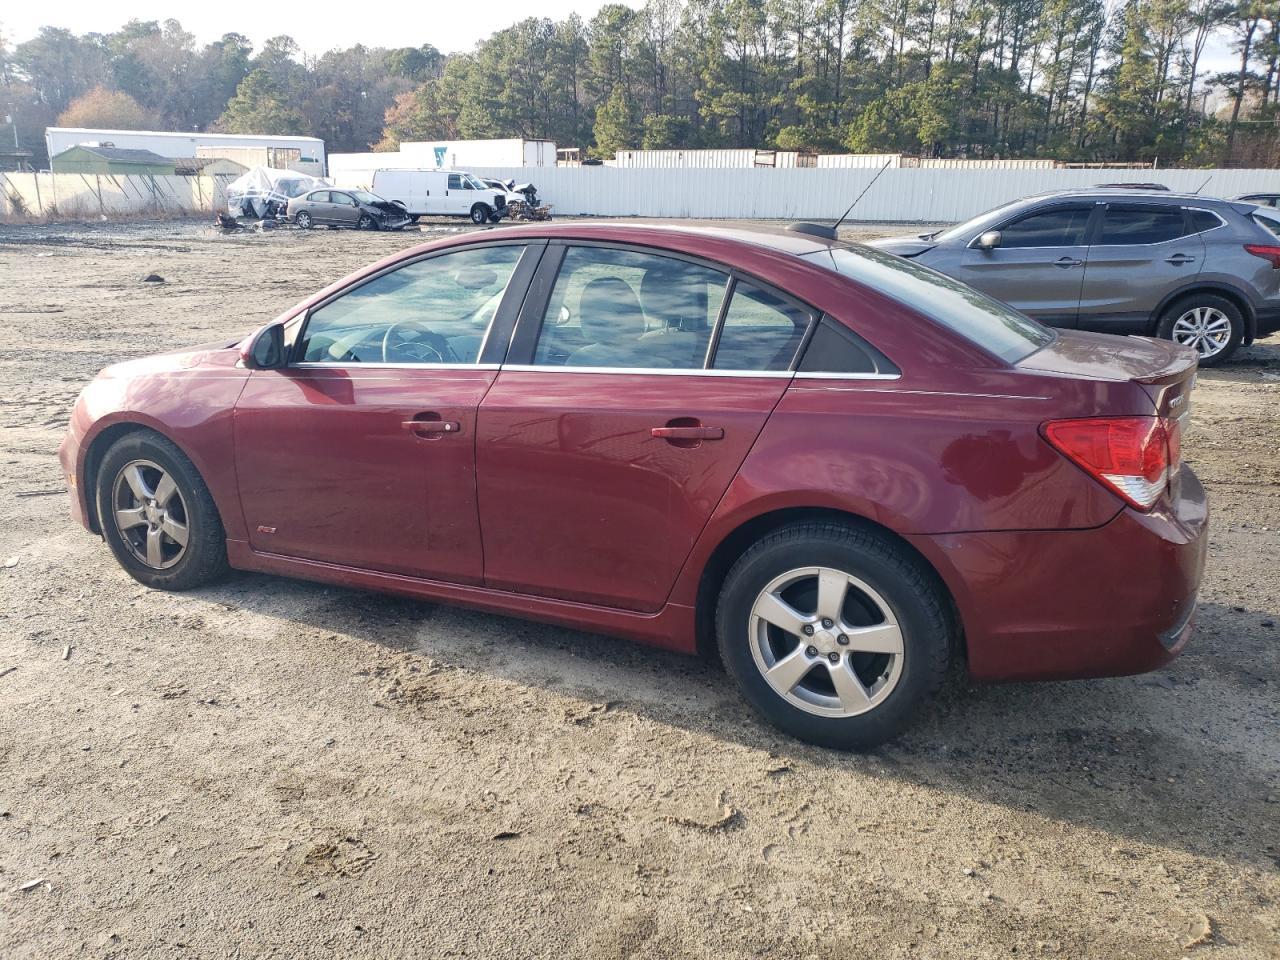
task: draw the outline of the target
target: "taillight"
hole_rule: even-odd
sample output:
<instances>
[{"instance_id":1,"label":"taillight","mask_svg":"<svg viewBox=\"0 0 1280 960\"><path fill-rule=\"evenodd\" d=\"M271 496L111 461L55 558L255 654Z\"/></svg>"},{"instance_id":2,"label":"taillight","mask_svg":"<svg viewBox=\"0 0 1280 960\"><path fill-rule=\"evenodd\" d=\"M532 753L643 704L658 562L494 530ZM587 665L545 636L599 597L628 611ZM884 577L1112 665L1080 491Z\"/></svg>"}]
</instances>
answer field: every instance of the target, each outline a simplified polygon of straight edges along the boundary
<instances>
[{"instance_id":1,"label":"taillight","mask_svg":"<svg viewBox=\"0 0 1280 960\"><path fill-rule=\"evenodd\" d=\"M1253 255L1269 261L1274 269L1280 269L1280 246L1276 245L1260 244L1247 244L1243 246L1247 252Z\"/></svg>"},{"instance_id":2,"label":"taillight","mask_svg":"<svg viewBox=\"0 0 1280 960\"><path fill-rule=\"evenodd\" d=\"M1042 425L1042 434L1052 446L1134 507L1144 511L1150 509L1167 485L1169 478L1179 465L1181 427L1175 420L1139 416L1048 421Z\"/></svg>"}]
</instances>

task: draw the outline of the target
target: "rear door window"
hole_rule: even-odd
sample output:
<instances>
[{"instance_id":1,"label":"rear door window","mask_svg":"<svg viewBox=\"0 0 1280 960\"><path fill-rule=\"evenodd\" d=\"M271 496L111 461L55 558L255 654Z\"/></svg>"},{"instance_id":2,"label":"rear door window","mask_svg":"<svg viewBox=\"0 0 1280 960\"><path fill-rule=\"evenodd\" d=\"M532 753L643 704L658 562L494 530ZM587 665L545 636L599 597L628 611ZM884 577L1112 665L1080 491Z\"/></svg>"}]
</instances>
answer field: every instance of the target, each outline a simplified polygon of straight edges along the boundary
<instances>
[{"instance_id":1,"label":"rear door window","mask_svg":"<svg viewBox=\"0 0 1280 960\"><path fill-rule=\"evenodd\" d=\"M1105 211L1100 232L1094 244L1102 246L1129 245L1151 245L1176 239L1188 233L1181 208L1176 206L1146 205L1134 205L1128 206L1111 204Z\"/></svg>"},{"instance_id":2,"label":"rear door window","mask_svg":"<svg viewBox=\"0 0 1280 960\"><path fill-rule=\"evenodd\" d=\"M1085 244L1086 231L1092 208L1088 205L1074 205L1059 207L1034 213L1001 227L1000 248L1028 248L1081 246Z\"/></svg>"},{"instance_id":3,"label":"rear door window","mask_svg":"<svg viewBox=\"0 0 1280 960\"><path fill-rule=\"evenodd\" d=\"M714 354L713 369L740 371L785 371L790 369L811 319L811 312L772 292L745 281L737 281L734 286Z\"/></svg>"}]
</instances>

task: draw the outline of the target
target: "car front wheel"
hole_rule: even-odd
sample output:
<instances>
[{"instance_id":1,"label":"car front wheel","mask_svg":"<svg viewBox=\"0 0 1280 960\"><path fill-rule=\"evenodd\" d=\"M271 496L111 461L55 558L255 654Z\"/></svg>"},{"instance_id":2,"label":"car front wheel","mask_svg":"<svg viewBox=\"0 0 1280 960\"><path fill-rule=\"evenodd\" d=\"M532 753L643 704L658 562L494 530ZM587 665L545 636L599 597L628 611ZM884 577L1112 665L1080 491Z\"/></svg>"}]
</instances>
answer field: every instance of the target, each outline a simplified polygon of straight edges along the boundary
<instances>
[{"instance_id":1,"label":"car front wheel","mask_svg":"<svg viewBox=\"0 0 1280 960\"><path fill-rule=\"evenodd\" d=\"M483 224L488 220L490 213L488 206L482 203L475 203L470 211L470 218L472 222L478 225Z\"/></svg>"},{"instance_id":2,"label":"car front wheel","mask_svg":"<svg viewBox=\"0 0 1280 960\"><path fill-rule=\"evenodd\" d=\"M378 228L372 216L366 213L362 213L358 222L358 229L363 230L374 230Z\"/></svg>"},{"instance_id":3,"label":"car front wheel","mask_svg":"<svg viewBox=\"0 0 1280 960\"><path fill-rule=\"evenodd\" d=\"M923 700L940 686L948 665L954 630L949 603L935 575L909 549L882 533L829 522L813 522L786 527L756 542L733 566L722 589L717 612L718 643L722 659L748 702L770 722L797 738L822 746L855 750L872 748L901 732Z\"/></svg>"},{"instance_id":4,"label":"car front wheel","mask_svg":"<svg viewBox=\"0 0 1280 960\"><path fill-rule=\"evenodd\" d=\"M191 461L172 442L150 431L139 431L119 439L107 450L97 473L97 515L105 538L117 560L133 578L150 587L171 590L186 590L215 581L228 570L225 532L210 492Z\"/></svg>"},{"instance_id":5,"label":"car front wheel","mask_svg":"<svg viewBox=\"0 0 1280 960\"><path fill-rule=\"evenodd\" d=\"M1199 365L1206 367L1212 367L1226 362L1238 348L1244 334L1244 318L1237 306L1223 297L1208 293L1183 298L1171 305L1162 315L1157 328L1157 336L1195 349L1199 356Z\"/></svg>"}]
</instances>

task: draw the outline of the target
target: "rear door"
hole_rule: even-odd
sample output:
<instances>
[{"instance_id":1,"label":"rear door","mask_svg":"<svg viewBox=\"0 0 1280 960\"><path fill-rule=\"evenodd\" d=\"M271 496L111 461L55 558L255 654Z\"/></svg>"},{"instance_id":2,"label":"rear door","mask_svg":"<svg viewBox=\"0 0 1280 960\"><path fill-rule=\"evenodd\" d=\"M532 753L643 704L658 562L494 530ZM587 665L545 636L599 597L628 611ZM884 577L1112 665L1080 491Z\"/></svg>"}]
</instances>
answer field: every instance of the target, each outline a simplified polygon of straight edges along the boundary
<instances>
[{"instance_id":1,"label":"rear door","mask_svg":"<svg viewBox=\"0 0 1280 960\"><path fill-rule=\"evenodd\" d=\"M1044 323L1060 327L1071 327L1076 325L1088 251L1087 230L1095 204L1081 201L1038 208L1000 226L1001 241L998 247L988 250L977 248L976 239L965 249L957 269L946 269L950 274Z\"/></svg>"},{"instance_id":2,"label":"rear door","mask_svg":"<svg viewBox=\"0 0 1280 960\"><path fill-rule=\"evenodd\" d=\"M1080 327L1104 332L1146 333L1158 305L1195 277L1203 267L1206 247L1191 213L1178 204L1130 201L1107 203L1099 223L1095 226L1089 251L1080 315Z\"/></svg>"},{"instance_id":3,"label":"rear door","mask_svg":"<svg viewBox=\"0 0 1280 960\"><path fill-rule=\"evenodd\" d=\"M317 191L309 195L306 208L315 223L329 223L331 214L330 191Z\"/></svg>"},{"instance_id":4,"label":"rear door","mask_svg":"<svg viewBox=\"0 0 1280 960\"><path fill-rule=\"evenodd\" d=\"M518 321L509 360L481 404L477 432L477 482L485 558L485 583L490 587L638 611L661 609L695 540L791 380L793 360L813 320L807 308L715 265L618 246L552 243Z\"/></svg>"},{"instance_id":5,"label":"rear door","mask_svg":"<svg viewBox=\"0 0 1280 960\"><path fill-rule=\"evenodd\" d=\"M457 583L480 583L483 569L474 475L476 407L493 382L518 309L542 248L541 242L508 242L443 251L398 265L346 289L311 309L291 347L291 363L283 369L253 371L236 405L234 420L237 479L252 549L264 553Z\"/></svg>"}]
</instances>

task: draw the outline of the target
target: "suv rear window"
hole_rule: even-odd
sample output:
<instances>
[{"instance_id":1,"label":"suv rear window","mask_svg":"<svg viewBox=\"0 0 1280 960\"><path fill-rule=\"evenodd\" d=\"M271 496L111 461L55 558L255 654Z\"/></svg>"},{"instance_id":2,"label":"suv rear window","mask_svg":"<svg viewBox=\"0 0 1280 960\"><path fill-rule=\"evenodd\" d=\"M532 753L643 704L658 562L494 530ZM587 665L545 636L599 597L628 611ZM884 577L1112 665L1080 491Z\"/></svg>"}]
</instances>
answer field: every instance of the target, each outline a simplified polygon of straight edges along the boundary
<instances>
[{"instance_id":1,"label":"suv rear window","mask_svg":"<svg viewBox=\"0 0 1280 960\"><path fill-rule=\"evenodd\" d=\"M1252 215L1255 222L1269 232L1280 239L1280 219L1257 212Z\"/></svg>"},{"instance_id":2,"label":"suv rear window","mask_svg":"<svg viewBox=\"0 0 1280 960\"><path fill-rule=\"evenodd\" d=\"M808 259L896 300L950 329L1009 363L1015 363L1054 340L1051 330L1010 307L956 280L908 260L864 246L833 246L803 256Z\"/></svg>"}]
</instances>

